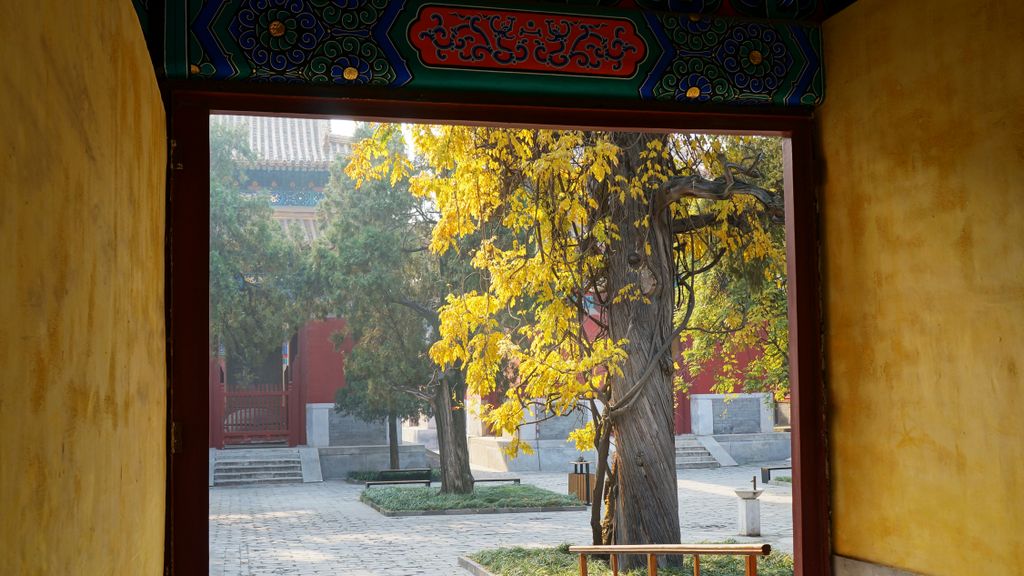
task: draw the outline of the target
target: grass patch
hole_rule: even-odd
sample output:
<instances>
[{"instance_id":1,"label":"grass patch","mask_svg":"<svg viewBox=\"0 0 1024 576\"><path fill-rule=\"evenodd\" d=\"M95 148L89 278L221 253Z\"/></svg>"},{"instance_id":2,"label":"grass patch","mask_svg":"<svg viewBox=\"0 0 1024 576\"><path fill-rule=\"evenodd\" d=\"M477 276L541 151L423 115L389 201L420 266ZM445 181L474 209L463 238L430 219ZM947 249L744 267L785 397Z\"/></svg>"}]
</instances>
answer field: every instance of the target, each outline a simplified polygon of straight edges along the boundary
<instances>
[{"instance_id":1,"label":"grass patch","mask_svg":"<svg viewBox=\"0 0 1024 576\"><path fill-rule=\"evenodd\" d=\"M554 506L580 506L581 502L574 496L560 494L529 485L500 486L478 487L470 494L441 494L439 488L417 487L372 487L363 491L359 500L368 503L372 503L385 510L394 512L402 511L476 509L549 507Z\"/></svg>"},{"instance_id":2,"label":"grass patch","mask_svg":"<svg viewBox=\"0 0 1024 576\"><path fill-rule=\"evenodd\" d=\"M372 470L370 471L352 471L348 472L347 477L348 481L358 482L377 481L381 480L381 471ZM394 478L399 480L412 479L413 474L409 474L405 473L401 470L392 470L387 472L398 475ZM431 481L440 481L442 472L438 469L431 469ZM409 476L407 479L405 476Z\"/></svg>"},{"instance_id":3,"label":"grass patch","mask_svg":"<svg viewBox=\"0 0 1024 576\"><path fill-rule=\"evenodd\" d=\"M482 551L469 557L499 576L578 576L578 555L569 553L569 544L563 544L555 548L506 548ZM701 556L701 576L744 576L743 557L712 556ZM773 551L769 557L759 559L758 576L792 576L795 570L792 556ZM683 567L659 570L659 575L672 576L693 576L692 556L686 556L683 560ZM611 571L605 563L591 557L588 566L591 576L611 576ZM645 569L619 573L622 575L644 576L648 573Z\"/></svg>"},{"instance_id":4,"label":"grass patch","mask_svg":"<svg viewBox=\"0 0 1024 576\"><path fill-rule=\"evenodd\" d=\"M790 476L779 476L771 479L774 481L783 483L787 483L791 484L792 482L792 477Z\"/></svg>"}]
</instances>

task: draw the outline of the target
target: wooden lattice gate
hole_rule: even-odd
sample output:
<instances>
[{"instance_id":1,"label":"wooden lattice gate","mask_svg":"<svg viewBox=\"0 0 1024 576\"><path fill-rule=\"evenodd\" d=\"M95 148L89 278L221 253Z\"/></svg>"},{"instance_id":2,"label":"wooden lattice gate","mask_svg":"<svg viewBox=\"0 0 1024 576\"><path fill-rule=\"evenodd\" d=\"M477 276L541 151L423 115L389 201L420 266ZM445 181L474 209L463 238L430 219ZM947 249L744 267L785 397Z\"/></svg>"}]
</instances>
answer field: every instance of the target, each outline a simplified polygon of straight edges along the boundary
<instances>
[{"instance_id":1,"label":"wooden lattice gate","mask_svg":"<svg viewBox=\"0 0 1024 576\"><path fill-rule=\"evenodd\" d=\"M227 445L252 445L285 442L290 446L299 445L300 405L294 385L283 388L280 384L258 385L242 389L228 389L220 383L211 402L211 426L220 423L220 430L214 430L211 439L215 448Z\"/></svg>"}]
</instances>

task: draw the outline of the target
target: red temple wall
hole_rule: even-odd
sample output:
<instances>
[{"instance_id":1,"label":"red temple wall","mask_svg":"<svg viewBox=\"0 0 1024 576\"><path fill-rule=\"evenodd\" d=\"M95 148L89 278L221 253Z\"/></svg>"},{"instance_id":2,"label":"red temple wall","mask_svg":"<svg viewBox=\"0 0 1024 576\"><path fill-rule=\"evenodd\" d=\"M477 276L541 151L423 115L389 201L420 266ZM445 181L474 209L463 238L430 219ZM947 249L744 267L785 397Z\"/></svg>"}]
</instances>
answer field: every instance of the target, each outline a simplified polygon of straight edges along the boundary
<instances>
[{"instance_id":1,"label":"red temple wall","mask_svg":"<svg viewBox=\"0 0 1024 576\"><path fill-rule=\"evenodd\" d=\"M297 355L294 360L297 364L293 380L304 390L306 403L333 403L336 390L345 386L344 355L351 351L353 345L347 338L340 351L335 349L332 334L345 329L345 319L332 318L323 320L310 321L299 330Z\"/></svg>"}]
</instances>

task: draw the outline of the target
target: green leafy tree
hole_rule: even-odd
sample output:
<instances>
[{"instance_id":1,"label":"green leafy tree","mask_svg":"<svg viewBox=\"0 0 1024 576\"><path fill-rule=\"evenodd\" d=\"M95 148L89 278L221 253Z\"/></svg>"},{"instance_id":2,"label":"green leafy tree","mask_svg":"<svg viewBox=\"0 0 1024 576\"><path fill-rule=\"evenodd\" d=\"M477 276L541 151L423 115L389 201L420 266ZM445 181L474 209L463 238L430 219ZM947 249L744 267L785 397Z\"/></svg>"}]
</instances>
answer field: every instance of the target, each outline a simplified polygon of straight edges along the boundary
<instances>
[{"instance_id":1,"label":"green leafy tree","mask_svg":"<svg viewBox=\"0 0 1024 576\"><path fill-rule=\"evenodd\" d=\"M433 414L437 423L443 491L463 494L474 489L469 463L464 404L466 387L464 374L457 368L440 369L429 360L428 349L439 338L440 322L437 312L447 294L457 290L460 275L471 268L454 255L434 255L426 249L436 215L429 203L411 196L405 172L409 166L399 130L393 126L381 141L362 139L356 159L367 162L364 168L390 173L359 188L344 171L344 161L335 166L325 200L320 206L322 235L313 255L314 287L320 295L321 313L345 316L356 343L346 362L347 379L356 386L350 391L340 391L337 405L341 410L367 418L378 417L389 404L399 414L407 414L418 405ZM356 133L357 138L373 134L369 126ZM396 162L389 166L380 160L384 155Z\"/></svg>"},{"instance_id":2,"label":"green leafy tree","mask_svg":"<svg viewBox=\"0 0 1024 576\"><path fill-rule=\"evenodd\" d=\"M782 225L765 225L759 232L759 246L753 246L755 236L750 228L736 237L740 243L735 249L727 251L716 265L694 278L693 291L695 298L692 307L679 307L675 324L682 325L685 321L683 356L688 371L694 375L702 371L712 358L722 360L723 368L713 388L716 393L749 392L769 392L779 401L789 394L788 346L789 342L787 284L785 265L785 231ZM736 163L758 158L756 177L747 179L780 198L783 192L782 144L780 139L758 137L722 138L686 136L702 158L715 154L714 143ZM744 369L739 366L738 356L744 353L754 353ZM709 230L704 230L704 243L717 243ZM734 220L731 225L742 226L742 221ZM691 317L683 318L689 309Z\"/></svg>"},{"instance_id":3,"label":"green leafy tree","mask_svg":"<svg viewBox=\"0 0 1024 576\"><path fill-rule=\"evenodd\" d=\"M213 354L222 345L234 383L243 387L258 383L262 366L304 319L302 309L295 297L302 291L303 267L301 251L296 240L287 236L280 225L272 219L273 211L267 195L246 191L242 163L253 159L244 130L213 122L211 126L210 243L210 340Z\"/></svg>"},{"instance_id":4,"label":"green leafy tree","mask_svg":"<svg viewBox=\"0 0 1024 576\"><path fill-rule=\"evenodd\" d=\"M433 366L424 352L424 322L417 316L409 313L395 314L395 310L384 307L374 312L371 318L362 319L362 330L356 333L334 335L338 343L346 337L352 337L357 344L345 358L346 386L336 392L336 411L369 422L386 421L388 425L390 468L400 469L399 446L400 432L398 424L400 419L416 418L430 412L427 374L432 374ZM421 334L419 339L409 335Z\"/></svg>"}]
</instances>

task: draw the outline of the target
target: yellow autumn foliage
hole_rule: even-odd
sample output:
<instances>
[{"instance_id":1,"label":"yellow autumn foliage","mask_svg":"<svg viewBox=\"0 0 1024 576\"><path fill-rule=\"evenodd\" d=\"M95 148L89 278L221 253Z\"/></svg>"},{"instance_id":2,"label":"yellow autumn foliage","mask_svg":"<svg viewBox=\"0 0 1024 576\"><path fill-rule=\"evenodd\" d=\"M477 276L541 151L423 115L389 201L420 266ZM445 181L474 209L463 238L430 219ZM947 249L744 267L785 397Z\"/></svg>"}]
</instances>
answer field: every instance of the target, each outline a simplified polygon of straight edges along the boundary
<instances>
[{"instance_id":1,"label":"yellow autumn foliage","mask_svg":"<svg viewBox=\"0 0 1024 576\"><path fill-rule=\"evenodd\" d=\"M496 391L499 382L510 382L502 402L481 416L495 429L513 436L509 451L530 450L518 436L519 427L533 415L528 404L547 414L564 414L585 407L621 373L628 354L628 340L615 340L593 327L602 317L588 302L597 295L614 305L647 300L640 284L628 284L613 294L604 294L600 279L610 257L602 248L620 236L615 207L630 198L649 201L671 176L666 165L688 166L692 170L706 170L723 148L722 138L685 136L648 139L639 154L640 164L621 171L622 151L606 133L565 130L417 125L408 128L423 168L409 177L411 192L436 208L438 215L429 248L440 255L460 247L464 238L475 237L477 249L466 255L479 272L473 288L449 297L439 311L440 335L429 354L439 366L463 368L469 393L484 396ZM761 228L738 233L729 216L756 209L755 200L737 196L734 201L720 202L688 198L671 205L669 214L676 217L713 213L716 224L686 238L679 256L696 267L722 249L747 259L784 261L773 238ZM377 137L357 144L347 172L358 182L411 174L411 166L400 161L387 161L386 126ZM591 449L594 444L595 425L591 422L569 436L579 449ZM734 314L721 319L725 324L740 325L744 319ZM785 265L766 268L764 275L776 278ZM648 228L650 215L631 225ZM601 183L604 195L594 195L594 183ZM650 243L637 248L650 257Z\"/></svg>"}]
</instances>

